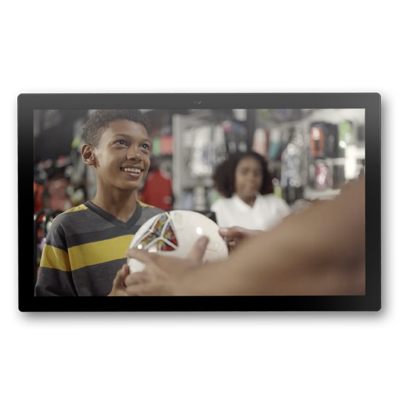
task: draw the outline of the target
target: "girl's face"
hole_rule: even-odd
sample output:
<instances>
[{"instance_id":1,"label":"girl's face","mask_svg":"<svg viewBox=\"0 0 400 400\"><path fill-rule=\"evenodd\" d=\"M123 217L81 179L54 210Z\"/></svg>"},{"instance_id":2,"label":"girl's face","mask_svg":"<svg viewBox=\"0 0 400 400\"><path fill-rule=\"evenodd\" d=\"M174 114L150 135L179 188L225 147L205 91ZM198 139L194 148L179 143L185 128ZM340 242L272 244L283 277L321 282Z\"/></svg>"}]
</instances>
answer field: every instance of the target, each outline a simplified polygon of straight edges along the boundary
<instances>
[{"instance_id":1,"label":"girl's face","mask_svg":"<svg viewBox=\"0 0 400 400\"><path fill-rule=\"evenodd\" d=\"M235 191L238 196L244 201L249 200L253 200L261 188L263 177L262 166L257 160L252 157L246 157L239 162L236 168L235 173Z\"/></svg>"}]
</instances>

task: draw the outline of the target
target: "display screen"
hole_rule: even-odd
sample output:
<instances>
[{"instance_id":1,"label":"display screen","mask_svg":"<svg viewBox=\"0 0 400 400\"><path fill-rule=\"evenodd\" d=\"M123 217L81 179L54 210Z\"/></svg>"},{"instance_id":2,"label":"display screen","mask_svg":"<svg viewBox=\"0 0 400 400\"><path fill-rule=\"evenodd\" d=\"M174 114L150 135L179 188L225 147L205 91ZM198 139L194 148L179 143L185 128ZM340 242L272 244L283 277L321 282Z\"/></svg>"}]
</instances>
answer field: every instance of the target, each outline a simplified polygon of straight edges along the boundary
<instances>
[{"instance_id":1,"label":"display screen","mask_svg":"<svg viewBox=\"0 0 400 400\"><path fill-rule=\"evenodd\" d=\"M307 212L310 208L337 198L346 186L362 178L368 180L366 172L366 132L368 128L368 108L361 103L356 108L343 101L343 107L310 107L314 102L304 102L304 107L270 108L206 107L206 102L194 101L195 107L150 108L147 99L142 108L114 107L45 107L32 105L34 204L34 249L33 260L34 278L31 287L34 297L107 297L119 266L126 262L126 250L130 247L137 232L144 238L158 239L154 233L139 230L158 214L169 213L168 237L162 245L153 246L161 255L165 249L182 257L179 242L189 247L196 237L191 234L189 221L185 229L179 228L173 213L192 211L212 221L216 229L236 227L259 232L273 232L290 219ZM231 256L237 243L222 239ZM330 291L317 294L331 298ZM304 236L309 233L304 225Z\"/></svg>"}]
</instances>

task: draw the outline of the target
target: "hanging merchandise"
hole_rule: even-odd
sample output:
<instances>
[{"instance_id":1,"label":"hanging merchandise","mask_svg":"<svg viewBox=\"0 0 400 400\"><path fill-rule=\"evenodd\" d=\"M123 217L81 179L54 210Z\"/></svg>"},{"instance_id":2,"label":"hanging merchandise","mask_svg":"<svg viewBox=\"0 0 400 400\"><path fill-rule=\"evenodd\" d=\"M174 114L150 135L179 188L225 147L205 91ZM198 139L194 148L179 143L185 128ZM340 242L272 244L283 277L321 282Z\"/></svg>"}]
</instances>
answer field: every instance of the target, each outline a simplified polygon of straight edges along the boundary
<instances>
[{"instance_id":1,"label":"hanging merchandise","mask_svg":"<svg viewBox=\"0 0 400 400\"><path fill-rule=\"evenodd\" d=\"M266 157L267 149L267 141L265 129L259 128L257 129L256 129L254 134L252 150L256 152L264 157Z\"/></svg>"},{"instance_id":2,"label":"hanging merchandise","mask_svg":"<svg viewBox=\"0 0 400 400\"><path fill-rule=\"evenodd\" d=\"M325 157L329 158L333 158L338 157L338 134L337 125L326 123L325 125L324 123L325 133L325 149L324 151Z\"/></svg>"},{"instance_id":3,"label":"hanging merchandise","mask_svg":"<svg viewBox=\"0 0 400 400\"><path fill-rule=\"evenodd\" d=\"M214 188L212 187L213 188L209 188L207 194L207 204L210 205L214 204L221 196L219 192Z\"/></svg>"},{"instance_id":4,"label":"hanging merchandise","mask_svg":"<svg viewBox=\"0 0 400 400\"><path fill-rule=\"evenodd\" d=\"M247 110L245 109L233 109L232 112L234 118L239 121L246 121L247 117Z\"/></svg>"},{"instance_id":5,"label":"hanging merchandise","mask_svg":"<svg viewBox=\"0 0 400 400\"><path fill-rule=\"evenodd\" d=\"M171 157L163 157L158 160L158 168L162 171L168 174L172 177L173 167L173 161Z\"/></svg>"},{"instance_id":6,"label":"hanging merchandise","mask_svg":"<svg viewBox=\"0 0 400 400\"><path fill-rule=\"evenodd\" d=\"M325 138L324 125L321 123L313 123L310 128L309 137L310 135L310 150L312 157L316 158L320 158L324 157L325 154L324 149Z\"/></svg>"},{"instance_id":7,"label":"hanging merchandise","mask_svg":"<svg viewBox=\"0 0 400 400\"><path fill-rule=\"evenodd\" d=\"M214 168L226 159L227 157L225 141L225 137L223 127L222 125L215 125L213 131L213 140L214 146L213 144L214 155L213 166Z\"/></svg>"},{"instance_id":8,"label":"hanging merchandise","mask_svg":"<svg viewBox=\"0 0 400 400\"><path fill-rule=\"evenodd\" d=\"M289 143L286 148L282 154L282 167L281 182L283 187L301 187L300 172L300 158L299 149L293 143Z\"/></svg>"},{"instance_id":9,"label":"hanging merchandise","mask_svg":"<svg viewBox=\"0 0 400 400\"><path fill-rule=\"evenodd\" d=\"M34 181L34 214L43 208L43 198L42 200L43 194L43 185L40 184Z\"/></svg>"},{"instance_id":10,"label":"hanging merchandise","mask_svg":"<svg viewBox=\"0 0 400 400\"><path fill-rule=\"evenodd\" d=\"M281 129L280 134L280 149L278 157L279 160L281 160L282 154L283 152L286 148L289 143L294 139L294 135L295 129L294 127L291 127L287 128Z\"/></svg>"},{"instance_id":11,"label":"hanging merchandise","mask_svg":"<svg viewBox=\"0 0 400 400\"><path fill-rule=\"evenodd\" d=\"M355 142L353 125L350 121L345 121L340 123L339 123L338 127L339 133L339 142L342 142L347 145L352 144Z\"/></svg>"},{"instance_id":12,"label":"hanging merchandise","mask_svg":"<svg viewBox=\"0 0 400 400\"><path fill-rule=\"evenodd\" d=\"M291 133L291 137L289 142L282 154L281 184L286 201L290 204L303 196L303 189L306 183L307 175L307 161L305 143L302 127L298 127L293 131Z\"/></svg>"},{"instance_id":13,"label":"hanging merchandise","mask_svg":"<svg viewBox=\"0 0 400 400\"><path fill-rule=\"evenodd\" d=\"M34 233L35 237L34 250L34 276L36 282L37 272L40 265L41 256L46 242L46 238L54 219L62 212L61 210L43 209L34 214Z\"/></svg>"},{"instance_id":14,"label":"hanging merchandise","mask_svg":"<svg viewBox=\"0 0 400 400\"><path fill-rule=\"evenodd\" d=\"M196 186L193 190L193 210L196 211L203 211L207 209L207 196L206 189L204 186L200 185Z\"/></svg>"},{"instance_id":15,"label":"hanging merchandise","mask_svg":"<svg viewBox=\"0 0 400 400\"><path fill-rule=\"evenodd\" d=\"M274 109L272 110L274 119L281 122L290 121L291 117L291 110L289 109Z\"/></svg>"},{"instance_id":16,"label":"hanging merchandise","mask_svg":"<svg viewBox=\"0 0 400 400\"><path fill-rule=\"evenodd\" d=\"M307 161L306 146L305 144L303 128L299 126L291 133L291 137L289 142L282 154L282 162L281 185L284 187L290 186L295 187L301 187L306 185L307 181Z\"/></svg>"},{"instance_id":17,"label":"hanging merchandise","mask_svg":"<svg viewBox=\"0 0 400 400\"><path fill-rule=\"evenodd\" d=\"M193 210L193 195L192 191L183 191L182 196L180 209L187 210Z\"/></svg>"},{"instance_id":18,"label":"hanging merchandise","mask_svg":"<svg viewBox=\"0 0 400 400\"><path fill-rule=\"evenodd\" d=\"M34 167L34 181L41 185L43 185L47 178L47 174L45 166L46 162L42 160L37 164Z\"/></svg>"},{"instance_id":19,"label":"hanging merchandise","mask_svg":"<svg viewBox=\"0 0 400 400\"><path fill-rule=\"evenodd\" d=\"M84 186L78 187L74 187L70 185L70 186L67 187L67 194L71 202L73 207L77 206L84 203L86 200L86 193L85 188Z\"/></svg>"},{"instance_id":20,"label":"hanging merchandise","mask_svg":"<svg viewBox=\"0 0 400 400\"><path fill-rule=\"evenodd\" d=\"M55 163L55 166L58 168L62 168L66 167L70 165L71 161L70 157L62 156L62 155L58 157Z\"/></svg>"},{"instance_id":21,"label":"hanging merchandise","mask_svg":"<svg viewBox=\"0 0 400 400\"><path fill-rule=\"evenodd\" d=\"M307 124L300 124L295 127L293 138L294 142L299 150L300 154L300 162L299 171L301 186L304 187L307 185L308 177L308 166L309 162L308 143L308 128Z\"/></svg>"},{"instance_id":22,"label":"hanging merchandise","mask_svg":"<svg viewBox=\"0 0 400 400\"><path fill-rule=\"evenodd\" d=\"M226 148L228 154L233 154L239 152L243 152L247 151L247 132L245 127L241 124L237 122L233 121L224 121L222 125L225 134Z\"/></svg>"},{"instance_id":23,"label":"hanging merchandise","mask_svg":"<svg viewBox=\"0 0 400 400\"><path fill-rule=\"evenodd\" d=\"M279 122L294 121L301 119L302 115L302 110L300 109L273 109L272 112L273 118Z\"/></svg>"},{"instance_id":24,"label":"hanging merchandise","mask_svg":"<svg viewBox=\"0 0 400 400\"><path fill-rule=\"evenodd\" d=\"M225 134L226 150L227 155L236 153L238 150L236 144L234 135L232 135L232 122L230 121L224 121L222 124L224 133Z\"/></svg>"},{"instance_id":25,"label":"hanging merchandise","mask_svg":"<svg viewBox=\"0 0 400 400\"><path fill-rule=\"evenodd\" d=\"M163 155L169 155L173 154L173 136L161 136L160 139L160 154Z\"/></svg>"},{"instance_id":26,"label":"hanging merchandise","mask_svg":"<svg viewBox=\"0 0 400 400\"><path fill-rule=\"evenodd\" d=\"M49 180L47 184L47 192L49 199L49 205L51 209L65 211L72 208L72 204L67 194L67 188L69 183L61 171L57 171Z\"/></svg>"},{"instance_id":27,"label":"hanging merchandise","mask_svg":"<svg viewBox=\"0 0 400 400\"><path fill-rule=\"evenodd\" d=\"M243 125L233 121L232 126L234 133L235 131L237 147L240 152L246 152L247 150L247 131L245 127Z\"/></svg>"},{"instance_id":28,"label":"hanging merchandise","mask_svg":"<svg viewBox=\"0 0 400 400\"><path fill-rule=\"evenodd\" d=\"M162 118L162 120L160 134L161 137L166 136L171 136L173 135L172 130L172 126L170 122L170 116L168 115L164 115Z\"/></svg>"},{"instance_id":29,"label":"hanging merchandise","mask_svg":"<svg viewBox=\"0 0 400 400\"><path fill-rule=\"evenodd\" d=\"M46 130L57 127L62 123L63 117L62 112L59 110L45 110L43 116L41 130Z\"/></svg>"},{"instance_id":30,"label":"hanging merchandise","mask_svg":"<svg viewBox=\"0 0 400 400\"><path fill-rule=\"evenodd\" d=\"M43 229L41 228L41 224L43 220L44 216L44 211L43 213L44 205L44 186L34 181L34 231L36 236L43 237Z\"/></svg>"},{"instance_id":31,"label":"hanging merchandise","mask_svg":"<svg viewBox=\"0 0 400 400\"><path fill-rule=\"evenodd\" d=\"M346 145L346 149L345 158L346 156L345 165L345 174L346 180L351 180L356 178L358 167L357 169L358 150L356 146L351 144Z\"/></svg>"},{"instance_id":32,"label":"hanging merchandise","mask_svg":"<svg viewBox=\"0 0 400 400\"><path fill-rule=\"evenodd\" d=\"M41 256L44 245L43 239L45 238L44 230L42 226L43 220L47 219L45 218L46 210L42 209L34 214L34 236L35 234L34 241L35 239L34 248L34 266L35 278L36 276L38 266L39 268Z\"/></svg>"},{"instance_id":33,"label":"hanging merchandise","mask_svg":"<svg viewBox=\"0 0 400 400\"><path fill-rule=\"evenodd\" d=\"M310 127L310 153L313 158L339 158L344 157L345 153L345 147L346 145L344 141L339 139L340 137L338 125L330 123L322 122L314 122Z\"/></svg>"},{"instance_id":34,"label":"hanging merchandise","mask_svg":"<svg viewBox=\"0 0 400 400\"><path fill-rule=\"evenodd\" d=\"M288 187L283 187L282 190L283 197L288 204L291 205L297 200L302 199L304 195L304 188L302 187L298 187L286 186Z\"/></svg>"},{"instance_id":35,"label":"hanging merchandise","mask_svg":"<svg viewBox=\"0 0 400 400\"><path fill-rule=\"evenodd\" d=\"M332 151L329 155L333 158L344 158L346 149L345 151L346 146L340 141L339 126L335 124L330 124L329 127L330 127L329 134L331 139L330 140L334 143Z\"/></svg>"},{"instance_id":36,"label":"hanging merchandise","mask_svg":"<svg viewBox=\"0 0 400 400\"><path fill-rule=\"evenodd\" d=\"M159 137L155 137L152 141L152 155L155 156L159 156L161 154L161 150L160 139Z\"/></svg>"},{"instance_id":37,"label":"hanging merchandise","mask_svg":"<svg viewBox=\"0 0 400 400\"><path fill-rule=\"evenodd\" d=\"M179 153L181 161L181 164L179 165L179 169L183 175L182 182L183 187L187 187L190 183L192 178L190 176L190 166L193 154L194 149L193 148L194 138L196 131L196 127L191 127L186 130L182 132L181 141L182 145L182 149ZM174 158L175 164L179 158Z\"/></svg>"},{"instance_id":38,"label":"hanging merchandise","mask_svg":"<svg viewBox=\"0 0 400 400\"><path fill-rule=\"evenodd\" d=\"M261 109L259 110L260 116L263 120L268 121L273 119L273 110L271 109Z\"/></svg>"},{"instance_id":39,"label":"hanging merchandise","mask_svg":"<svg viewBox=\"0 0 400 400\"><path fill-rule=\"evenodd\" d=\"M278 197L282 198L282 188L278 179L273 177L272 182L274 190L274 195Z\"/></svg>"},{"instance_id":40,"label":"hanging merchandise","mask_svg":"<svg viewBox=\"0 0 400 400\"><path fill-rule=\"evenodd\" d=\"M281 145L281 130L278 128L272 128L269 135L269 139L268 158L271 160L277 160L279 155L280 155Z\"/></svg>"},{"instance_id":41,"label":"hanging merchandise","mask_svg":"<svg viewBox=\"0 0 400 400\"><path fill-rule=\"evenodd\" d=\"M141 201L152 206L168 211L172 209L173 199L171 177L171 175L165 171L159 168L157 168L150 172L147 177L142 191L141 192L140 197Z\"/></svg>"},{"instance_id":42,"label":"hanging merchandise","mask_svg":"<svg viewBox=\"0 0 400 400\"><path fill-rule=\"evenodd\" d=\"M212 128L211 126L203 126L196 129L192 138L193 142L192 153L191 161L190 159L189 164L190 173L192 178L198 178L206 176L211 176L213 167L212 162L212 149L211 151L212 144L211 140Z\"/></svg>"},{"instance_id":43,"label":"hanging merchandise","mask_svg":"<svg viewBox=\"0 0 400 400\"><path fill-rule=\"evenodd\" d=\"M344 184L346 183L345 172L345 168L344 164L340 164L336 165L334 163L332 171L332 188L335 189L341 189Z\"/></svg>"},{"instance_id":44,"label":"hanging merchandise","mask_svg":"<svg viewBox=\"0 0 400 400\"><path fill-rule=\"evenodd\" d=\"M314 122L310 127L310 152L313 158L333 158L344 157L344 148L343 143L340 143L339 138L338 126L335 124L323 122Z\"/></svg>"},{"instance_id":45,"label":"hanging merchandise","mask_svg":"<svg viewBox=\"0 0 400 400\"><path fill-rule=\"evenodd\" d=\"M329 167L326 162L327 161L317 160L314 164L310 164L309 168L310 186L318 190L325 190L331 188L333 184L332 181L332 173Z\"/></svg>"}]
</instances>

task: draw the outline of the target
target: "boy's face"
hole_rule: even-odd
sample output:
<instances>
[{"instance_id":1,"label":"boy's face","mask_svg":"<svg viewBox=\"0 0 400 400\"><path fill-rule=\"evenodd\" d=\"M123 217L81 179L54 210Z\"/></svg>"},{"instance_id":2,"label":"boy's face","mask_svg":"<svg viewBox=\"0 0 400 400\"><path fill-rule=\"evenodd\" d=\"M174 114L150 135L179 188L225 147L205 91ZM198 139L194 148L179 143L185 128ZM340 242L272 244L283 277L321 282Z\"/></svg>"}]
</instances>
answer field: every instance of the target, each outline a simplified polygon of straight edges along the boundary
<instances>
[{"instance_id":1,"label":"boy's face","mask_svg":"<svg viewBox=\"0 0 400 400\"><path fill-rule=\"evenodd\" d=\"M108 189L115 187L119 189L133 191L137 189L147 174L150 164L150 147L151 143L146 130L142 124L123 119L111 122L108 127L101 136L98 146L94 149L94 153L96 160L95 172L97 177L97 183L99 188Z\"/></svg>"}]
</instances>

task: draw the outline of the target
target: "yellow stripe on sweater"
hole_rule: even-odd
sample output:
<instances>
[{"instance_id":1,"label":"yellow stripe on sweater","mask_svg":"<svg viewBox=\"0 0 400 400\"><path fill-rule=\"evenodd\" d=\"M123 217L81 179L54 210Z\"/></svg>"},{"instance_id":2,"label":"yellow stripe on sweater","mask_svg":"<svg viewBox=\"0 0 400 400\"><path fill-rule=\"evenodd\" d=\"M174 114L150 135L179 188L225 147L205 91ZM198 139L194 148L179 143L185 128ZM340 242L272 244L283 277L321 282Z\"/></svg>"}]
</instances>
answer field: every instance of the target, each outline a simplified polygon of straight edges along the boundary
<instances>
[{"instance_id":1,"label":"yellow stripe on sweater","mask_svg":"<svg viewBox=\"0 0 400 400\"><path fill-rule=\"evenodd\" d=\"M40 267L44 267L48 268L57 269L63 271L71 271L70 263L68 253L58 248L47 245L45 245L43 250L42 259L41 257Z\"/></svg>"},{"instance_id":2,"label":"yellow stripe on sweater","mask_svg":"<svg viewBox=\"0 0 400 400\"><path fill-rule=\"evenodd\" d=\"M76 270L86 266L94 265L112 261L117 259L126 258L126 253L132 240L135 235L126 235L120 237L84 244L79 246L75 246L69 249L69 257L71 265L71 271Z\"/></svg>"}]
</instances>

